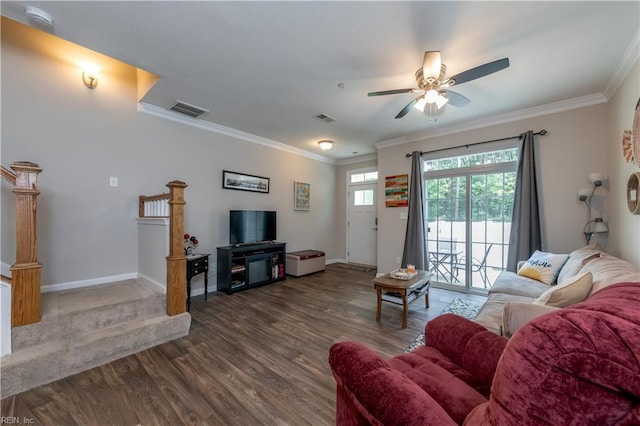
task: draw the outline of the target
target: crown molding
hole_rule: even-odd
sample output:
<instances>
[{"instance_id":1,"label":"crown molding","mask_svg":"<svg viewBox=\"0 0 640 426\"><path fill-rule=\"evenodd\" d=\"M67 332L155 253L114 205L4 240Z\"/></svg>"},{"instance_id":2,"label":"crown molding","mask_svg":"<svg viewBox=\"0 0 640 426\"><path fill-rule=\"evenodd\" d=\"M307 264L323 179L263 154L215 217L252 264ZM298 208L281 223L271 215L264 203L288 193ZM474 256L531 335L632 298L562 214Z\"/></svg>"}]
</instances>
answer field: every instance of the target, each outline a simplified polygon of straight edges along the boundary
<instances>
[{"instance_id":1,"label":"crown molding","mask_svg":"<svg viewBox=\"0 0 640 426\"><path fill-rule=\"evenodd\" d=\"M359 163L369 161L377 160L377 154L370 154L361 156L355 157L353 157L342 159L336 161L335 164L339 166L341 165L345 165Z\"/></svg>"},{"instance_id":2,"label":"crown molding","mask_svg":"<svg viewBox=\"0 0 640 426\"><path fill-rule=\"evenodd\" d=\"M608 101L613 96L629 73L634 65L640 58L640 28L635 34L617 65L611 78L604 91L604 94Z\"/></svg>"},{"instance_id":3,"label":"crown molding","mask_svg":"<svg viewBox=\"0 0 640 426\"><path fill-rule=\"evenodd\" d=\"M160 107L142 102L138 102L138 111L143 113L194 127L208 131L253 143L287 152L326 163L335 164L334 160L273 140L255 135L208 121L200 120L188 117L165 109Z\"/></svg>"},{"instance_id":4,"label":"crown molding","mask_svg":"<svg viewBox=\"0 0 640 426\"><path fill-rule=\"evenodd\" d=\"M466 122L463 124L444 127L428 132L386 140L375 144L378 149L409 143L421 141L429 139L463 132L497 125L545 115L606 103L608 99L602 94L598 93L568 100L530 108L512 112L505 113Z\"/></svg>"}]
</instances>

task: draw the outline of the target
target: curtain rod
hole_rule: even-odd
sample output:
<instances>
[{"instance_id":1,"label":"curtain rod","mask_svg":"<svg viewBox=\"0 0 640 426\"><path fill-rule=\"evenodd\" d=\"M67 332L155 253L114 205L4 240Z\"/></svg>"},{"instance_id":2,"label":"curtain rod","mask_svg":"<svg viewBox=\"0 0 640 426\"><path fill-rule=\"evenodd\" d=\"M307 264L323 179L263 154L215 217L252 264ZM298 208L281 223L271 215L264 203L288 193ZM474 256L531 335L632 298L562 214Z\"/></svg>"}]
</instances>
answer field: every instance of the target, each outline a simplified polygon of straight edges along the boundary
<instances>
[{"instance_id":1,"label":"curtain rod","mask_svg":"<svg viewBox=\"0 0 640 426\"><path fill-rule=\"evenodd\" d=\"M479 142L472 143L449 148L445 148L429 151L422 151L421 154L422 155L426 153L431 153L449 150L457 148L464 147L468 148L470 146L495 142L511 139L517 138L521 135L516 136L508 137ZM544 129L540 131L532 134L536 135L540 135L545 136L548 132ZM405 155L406 158L410 158L412 155L410 152Z\"/></svg>"}]
</instances>

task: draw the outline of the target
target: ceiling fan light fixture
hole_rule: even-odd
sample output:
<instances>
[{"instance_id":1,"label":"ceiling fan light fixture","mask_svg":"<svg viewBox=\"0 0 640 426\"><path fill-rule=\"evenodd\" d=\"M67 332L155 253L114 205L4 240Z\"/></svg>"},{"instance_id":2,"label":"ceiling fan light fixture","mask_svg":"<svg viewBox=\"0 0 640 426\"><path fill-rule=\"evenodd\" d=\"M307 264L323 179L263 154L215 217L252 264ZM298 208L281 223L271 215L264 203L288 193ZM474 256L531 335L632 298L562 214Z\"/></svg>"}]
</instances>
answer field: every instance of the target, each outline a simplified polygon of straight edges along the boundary
<instances>
[{"instance_id":1,"label":"ceiling fan light fixture","mask_svg":"<svg viewBox=\"0 0 640 426\"><path fill-rule=\"evenodd\" d=\"M318 142L318 144L322 150L330 150L333 146L333 141L329 140L322 140Z\"/></svg>"},{"instance_id":2,"label":"ceiling fan light fixture","mask_svg":"<svg viewBox=\"0 0 640 426\"><path fill-rule=\"evenodd\" d=\"M414 104L414 108L422 112L424 112L425 107L427 103L427 102L424 95Z\"/></svg>"},{"instance_id":3,"label":"ceiling fan light fixture","mask_svg":"<svg viewBox=\"0 0 640 426\"><path fill-rule=\"evenodd\" d=\"M448 89L452 86L481 78L509 67L509 58L504 58L469 69L447 78L447 66L443 64L440 51L425 51L422 67L416 70L415 77L418 88L397 89L374 92L369 92L367 96L376 96L409 93L421 93L418 97L413 99L396 115L395 119L402 118L408 114L412 106L430 116L430 122L435 122L440 109L448 103L455 107L463 107L471 101L464 96Z\"/></svg>"},{"instance_id":4,"label":"ceiling fan light fixture","mask_svg":"<svg viewBox=\"0 0 640 426\"><path fill-rule=\"evenodd\" d=\"M435 102L439 95L438 91L432 88L425 93L424 99L427 101L425 102L430 104Z\"/></svg>"},{"instance_id":5,"label":"ceiling fan light fixture","mask_svg":"<svg viewBox=\"0 0 640 426\"><path fill-rule=\"evenodd\" d=\"M438 109L442 108L448 101L448 100L449 99L442 95L444 94L438 94L438 95L435 101L436 105Z\"/></svg>"}]
</instances>

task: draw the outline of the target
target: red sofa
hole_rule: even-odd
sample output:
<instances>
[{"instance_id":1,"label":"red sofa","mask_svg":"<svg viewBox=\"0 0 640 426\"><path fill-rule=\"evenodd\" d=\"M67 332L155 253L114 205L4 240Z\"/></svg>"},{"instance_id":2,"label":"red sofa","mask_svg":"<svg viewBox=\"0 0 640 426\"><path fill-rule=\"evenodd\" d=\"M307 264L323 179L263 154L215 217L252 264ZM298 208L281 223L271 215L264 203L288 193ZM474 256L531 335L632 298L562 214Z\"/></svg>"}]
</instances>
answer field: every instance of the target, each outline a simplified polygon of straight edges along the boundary
<instances>
[{"instance_id":1,"label":"red sofa","mask_svg":"<svg viewBox=\"0 0 640 426\"><path fill-rule=\"evenodd\" d=\"M337 425L519 425L640 425L640 283L620 283L602 290L583 302L537 318L521 328L508 340L488 331L478 324L452 314L442 315L427 323L425 330L426 345L412 352L386 360L358 342L340 342L331 346L329 360L337 385Z\"/></svg>"}]
</instances>

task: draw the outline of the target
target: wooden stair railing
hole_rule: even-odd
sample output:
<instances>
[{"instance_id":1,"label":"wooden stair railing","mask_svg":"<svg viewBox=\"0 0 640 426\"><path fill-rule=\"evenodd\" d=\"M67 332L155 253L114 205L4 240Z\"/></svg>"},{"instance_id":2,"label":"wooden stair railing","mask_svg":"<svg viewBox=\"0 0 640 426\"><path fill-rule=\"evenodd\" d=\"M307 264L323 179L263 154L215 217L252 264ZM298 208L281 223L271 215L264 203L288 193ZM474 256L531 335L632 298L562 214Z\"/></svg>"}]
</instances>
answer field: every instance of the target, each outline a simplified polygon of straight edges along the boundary
<instances>
[{"instance_id":1,"label":"wooden stair railing","mask_svg":"<svg viewBox=\"0 0 640 426\"><path fill-rule=\"evenodd\" d=\"M139 218L164 217L169 217L169 253L166 259L166 308L168 316L173 316L186 312L186 257L184 251L184 207L186 203L184 199L184 191L188 184L177 180L168 183L169 193L150 196L139 196Z\"/></svg>"},{"instance_id":2,"label":"wooden stair railing","mask_svg":"<svg viewBox=\"0 0 640 426\"><path fill-rule=\"evenodd\" d=\"M3 166L0 166L1 170L1 177L10 183L15 186L16 184L16 174L13 172L7 169Z\"/></svg>"},{"instance_id":3,"label":"wooden stair railing","mask_svg":"<svg viewBox=\"0 0 640 426\"><path fill-rule=\"evenodd\" d=\"M169 207L168 203L170 196L169 192L157 195L149 196L139 195L139 218L146 218L169 217Z\"/></svg>"},{"instance_id":4,"label":"wooden stair railing","mask_svg":"<svg viewBox=\"0 0 640 426\"><path fill-rule=\"evenodd\" d=\"M168 183L170 197L169 200L170 229L169 233L170 237L169 254L167 258L167 314L171 316L180 314L186 312L186 258L184 250L184 207L186 203L184 199L184 192L187 184L177 180Z\"/></svg>"},{"instance_id":5,"label":"wooden stair railing","mask_svg":"<svg viewBox=\"0 0 640 426\"><path fill-rule=\"evenodd\" d=\"M15 185L13 191L16 197L16 250L15 263L10 267L11 275L11 299L12 313L11 326L15 327L41 321L40 295L41 289L41 270L42 266L37 259L36 215L37 205L37 197L40 193L37 186L37 175L43 170L39 165L31 162L15 162L10 166L13 173L2 166L2 178Z\"/></svg>"}]
</instances>

